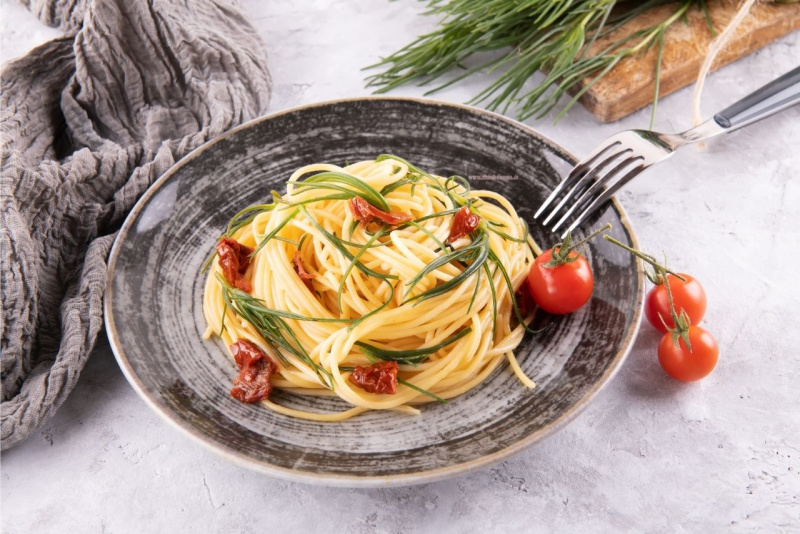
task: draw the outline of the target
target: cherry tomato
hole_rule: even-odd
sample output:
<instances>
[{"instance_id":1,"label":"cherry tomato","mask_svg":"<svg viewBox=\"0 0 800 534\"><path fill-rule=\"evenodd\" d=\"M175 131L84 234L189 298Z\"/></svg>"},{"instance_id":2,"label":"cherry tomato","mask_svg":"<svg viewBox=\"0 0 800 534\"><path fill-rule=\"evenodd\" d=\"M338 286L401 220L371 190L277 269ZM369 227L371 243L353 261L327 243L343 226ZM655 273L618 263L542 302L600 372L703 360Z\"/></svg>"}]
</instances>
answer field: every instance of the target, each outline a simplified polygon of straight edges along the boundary
<instances>
[{"instance_id":1,"label":"cherry tomato","mask_svg":"<svg viewBox=\"0 0 800 534\"><path fill-rule=\"evenodd\" d=\"M689 325L688 334L692 349L690 353L683 340L679 340L679 346L675 345L672 334L668 333L663 336L658 347L658 359L665 372L675 379L686 382L699 380L711 373L717 363L719 350L715 338L703 328Z\"/></svg>"},{"instance_id":2,"label":"cherry tomato","mask_svg":"<svg viewBox=\"0 0 800 534\"><path fill-rule=\"evenodd\" d=\"M673 275L667 275L674 302L675 311L679 314L683 308L689 317L692 324L698 324L702 319L706 311L707 301L705 292L701 284L688 274L680 273L687 281L682 281ZM660 331L666 333L667 329L659 317L659 313L670 328L675 328L674 322L671 317L668 295L665 284L660 284L651 289L647 295L645 305L645 314L649 322Z\"/></svg>"},{"instance_id":3,"label":"cherry tomato","mask_svg":"<svg viewBox=\"0 0 800 534\"><path fill-rule=\"evenodd\" d=\"M528 282L532 297L539 307L552 314L565 314L573 312L587 303L592 294L594 283L594 277L590 266L585 257L581 256L574 261L553 267L545 266L552 258L552 250L548 249L537 257L528 275ZM570 252L569 257L577 256L578 252Z\"/></svg>"}]
</instances>

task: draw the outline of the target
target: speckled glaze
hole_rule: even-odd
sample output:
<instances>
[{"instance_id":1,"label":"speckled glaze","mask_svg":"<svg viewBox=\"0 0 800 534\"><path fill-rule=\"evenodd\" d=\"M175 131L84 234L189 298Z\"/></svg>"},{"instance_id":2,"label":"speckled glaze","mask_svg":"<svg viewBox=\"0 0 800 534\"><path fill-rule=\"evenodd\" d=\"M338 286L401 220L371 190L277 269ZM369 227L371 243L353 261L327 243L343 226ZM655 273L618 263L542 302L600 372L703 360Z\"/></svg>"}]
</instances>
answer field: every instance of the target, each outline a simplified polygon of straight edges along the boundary
<instances>
[{"instance_id":1,"label":"speckled glaze","mask_svg":"<svg viewBox=\"0 0 800 534\"><path fill-rule=\"evenodd\" d=\"M111 252L105 314L108 337L121 368L137 392L164 418L226 458L271 475L303 482L343 486L384 486L422 483L457 475L501 461L566 425L614 375L628 351L640 323L644 281L635 261L625 252L599 239L586 251L595 271L596 287L590 304L570 316L556 317L538 314L535 323L552 325L543 335L527 337L516 353L522 369L537 382L537 389L526 390L505 365L479 386L446 404L427 404L419 417L386 412L371 412L341 423L316 423L282 416L256 405L243 405L228 395L236 368L217 341L203 341L202 295L205 278L200 268L228 220L242 207L269 199L270 189L283 190L286 179L297 167L314 162L343 163L373 158L382 153L395 153L438 175L458 174L469 177L474 188L492 189L508 197L530 224L532 236L541 244L553 243L556 237L532 222L531 215L555 184L570 168L575 158L529 128L501 116L468 107L421 99L366 98L323 103L290 110L253 121L207 144L180 161L147 192L128 217ZM576 232L576 239L599 223L612 222L614 237L635 246L635 238L622 208L614 201ZM339 399L310 398L278 392L271 398L293 408L328 411L347 408Z\"/></svg>"}]
</instances>

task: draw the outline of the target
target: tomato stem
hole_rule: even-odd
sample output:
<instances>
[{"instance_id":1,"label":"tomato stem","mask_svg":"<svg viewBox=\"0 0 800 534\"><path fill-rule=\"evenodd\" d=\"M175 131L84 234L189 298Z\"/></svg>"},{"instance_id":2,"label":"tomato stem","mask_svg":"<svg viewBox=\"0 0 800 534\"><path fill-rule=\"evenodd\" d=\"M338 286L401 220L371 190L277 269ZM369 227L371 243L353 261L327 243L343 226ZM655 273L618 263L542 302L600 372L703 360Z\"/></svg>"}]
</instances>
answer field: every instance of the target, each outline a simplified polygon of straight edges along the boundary
<instances>
[{"instance_id":1,"label":"tomato stem","mask_svg":"<svg viewBox=\"0 0 800 534\"><path fill-rule=\"evenodd\" d=\"M679 347L679 342L682 338L690 353L692 352L691 344L688 332L690 324L690 318L683 307L678 315L675 309L674 302L667 274L669 274L686 283L686 278L670 270L666 266L666 258L663 265L656 261L654 256L650 255L628 246L608 235L602 237L607 241L622 248L647 263L653 267L652 274L645 268L645 273L652 283L659 285L663 284L666 288L670 310L670 315L674 324L673 329L668 325L663 316L659 313L658 315L668 332L672 334L675 345Z\"/></svg>"},{"instance_id":2,"label":"tomato stem","mask_svg":"<svg viewBox=\"0 0 800 534\"><path fill-rule=\"evenodd\" d=\"M605 225L597 229L587 236L573 245L573 249L576 249L589 241L604 231L608 231L612 229L611 223L606 223Z\"/></svg>"},{"instance_id":3,"label":"tomato stem","mask_svg":"<svg viewBox=\"0 0 800 534\"><path fill-rule=\"evenodd\" d=\"M572 244L572 237L571 232L568 232L563 242L555 244L551 249L551 253L552 259L545 265L548 267L554 267L575 261L581 254L577 249L587 243L598 235L605 231L611 230L612 226L611 223L606 223L605 225L597 229L576 243ZM570 257L571 252L576 252L576 256Z\"/></svg>"},{"instance_id":4,"label":"tomato stem","mask_svg":"<svg viewBox=\"0 0 800 534\"><path fill-rule=\"evenodd\" d=\"M628 246L608 235L602 237L607 241L622 248L652 266L655 272L651 273L645 269L645 273L650 281L656 285L661 285L664 281L666 274L670 274L682 281L686 283L686 279L681 275L669 269L664 265L659 264L656 260L655 257Z\"/></svg>"},{"instance_id":5,"label":"tomato stem","mask_svg":"<svg viewBox=\"0 0 800 534\"><path fill-rule=\"evenodd\" d=\"M659 312L659 317L666 328L672 334L675 345L679 347L679 340L682 338L690 353L692 352L691 342L688 333L690 323L690 319L684 308L681 309L680 316L676 311L670 285L666 275L663 280L667 293L670 309L670 315L675 326L670 329Z\"/></svg>"}]
</instances>

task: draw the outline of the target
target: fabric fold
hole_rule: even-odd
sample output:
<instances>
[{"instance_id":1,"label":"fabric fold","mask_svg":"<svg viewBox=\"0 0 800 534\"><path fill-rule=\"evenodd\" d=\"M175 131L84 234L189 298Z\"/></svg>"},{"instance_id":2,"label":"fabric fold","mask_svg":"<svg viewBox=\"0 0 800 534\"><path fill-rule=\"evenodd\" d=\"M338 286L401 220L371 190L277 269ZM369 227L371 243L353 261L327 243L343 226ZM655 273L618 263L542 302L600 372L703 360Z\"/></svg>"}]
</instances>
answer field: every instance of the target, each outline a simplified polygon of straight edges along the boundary
<instances>
[{"instance_id":1,"label":"fabric fold","mask_svg":"<svg viewBox=\"0 0 800 534\"><path fill-rule=\"evenodd\" d=\"M60 27L71 34L47 43L3 67L0 102L2 106L2 166L0 170L0 248L3 319L0 325L2 356L2 450L23 441L57 410L74 386L102 328L102 298L106 282L106 259L118 226L145 190L176 161L207 140L266 112L271 86L263 43L235 1L196 0L190 3L174 0L56 0L25 3L43 22Z\"/></svg>"}]
</instances>

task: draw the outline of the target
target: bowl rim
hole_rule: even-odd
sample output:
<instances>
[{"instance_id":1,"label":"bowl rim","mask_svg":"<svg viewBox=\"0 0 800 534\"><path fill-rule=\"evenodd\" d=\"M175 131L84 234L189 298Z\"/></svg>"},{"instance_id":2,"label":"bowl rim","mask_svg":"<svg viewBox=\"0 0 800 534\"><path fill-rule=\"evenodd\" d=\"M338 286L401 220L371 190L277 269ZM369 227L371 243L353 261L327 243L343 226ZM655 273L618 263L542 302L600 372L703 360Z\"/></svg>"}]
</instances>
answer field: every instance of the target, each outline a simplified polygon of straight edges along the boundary
<instances>
[{"instance_id":1,"label":"bowl rim","mask_svg":"<svg viewBox=\"0 0 800 534\"><path fill-rule=\"evenodd\" d=\"M451 107L493 117L521 130L563 154L573 165L579 160L560 145L529 126L503 115L468 105L426 98L372 95L321 101L289 108L258 117L229 130L197 147L175 163L147 189L126 217L115 239L108 258L107 282L103 305L105 327L112 351L125 377L136 392L162 419L209 450L238 465L287 481L335 487L370 488L408 486L433 482L473 472L498 463L524 451L561 430L582 413L599 392L614 378L631 350L641 324L644 301L644 271L640 260L636 260L636 307L631 325L622 340L620 348L603 374L578 401L563 414L545 426L503 449L465 462L445 467L396 475L365 476L335 473L316 473L285 468L254 459L202 434L192 425L164 406L146 387L136 374L120 341L112 311L113 301L113 279L122 244L140 213L161 186L189 162L198 157L215 144L257 124L305 109L320 108L342 103L381 100L412 102L427 105ZM616 197L612 196L611 201L620 218L623 229L635 248L640 248L630 218Z\"/></svg>"}]
</instances>

